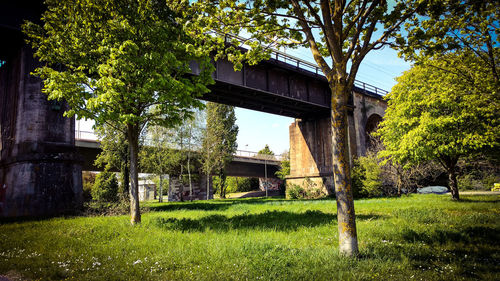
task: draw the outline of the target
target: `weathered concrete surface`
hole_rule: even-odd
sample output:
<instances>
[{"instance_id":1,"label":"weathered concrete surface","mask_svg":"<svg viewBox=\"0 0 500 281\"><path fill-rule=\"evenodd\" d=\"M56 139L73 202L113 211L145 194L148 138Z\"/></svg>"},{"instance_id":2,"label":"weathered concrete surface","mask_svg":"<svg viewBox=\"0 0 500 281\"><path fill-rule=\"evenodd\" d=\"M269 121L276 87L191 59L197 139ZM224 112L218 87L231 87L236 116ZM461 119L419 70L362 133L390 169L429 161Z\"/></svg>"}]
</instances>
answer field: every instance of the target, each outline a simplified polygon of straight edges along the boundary
<instances>
[{"instance_id":1,"label":"weathered concrete surface","mask_svg":"<svg viewBox=\"0 0 500 281\"><path fill-rule=\"evenodd\" d=\"M313 185L325 194L334 194L333 175L333 168L331 144L331 131L330 118L303 119L297 119L289 126L290 142L290 174L287 178L287 184L295 184L303 186L306 178L310 179ZM348 113L350 156L351 163L354 157L365 155L369 143L368 134L375 129L384 114L387 105L381 96L375 95L357 93L355 92L352 99L353 109Z\"/></svg>"},{"instance_id":2,"label":"weathered concrete surface","mask_svg":"<svg viewBox=\"0 0 500 281\"><path fill-rule=\"evenodd\" d=\"M76 210L81 206L82 184L80 159L74 150L74 120L61 116L67 105L60 103L47 101L46 95L41 92L42 85L41 80L29 74L37 67L31 49L23 45L22 41L12 40L11 44L8 49L4 46L2 52L7 54L5 58L6 63L0 69L0 217L39 216L60 214Z\"/></svg>"},{"instance_id":3,"label":"weathered concrete surface","mask_svg":"<svg viewBox=\"0 0 500 281\"><path fill-rule=\"evenodd\" d=\"M372 133L384 115L387 108L387 102L380 97L361 94L361 93L353 93L354 109L353 115L354 119L354 128L356 143L356 156L361 156L366 154L367 149L370 144L369 134Z\"/></svg>"}]
</instances>

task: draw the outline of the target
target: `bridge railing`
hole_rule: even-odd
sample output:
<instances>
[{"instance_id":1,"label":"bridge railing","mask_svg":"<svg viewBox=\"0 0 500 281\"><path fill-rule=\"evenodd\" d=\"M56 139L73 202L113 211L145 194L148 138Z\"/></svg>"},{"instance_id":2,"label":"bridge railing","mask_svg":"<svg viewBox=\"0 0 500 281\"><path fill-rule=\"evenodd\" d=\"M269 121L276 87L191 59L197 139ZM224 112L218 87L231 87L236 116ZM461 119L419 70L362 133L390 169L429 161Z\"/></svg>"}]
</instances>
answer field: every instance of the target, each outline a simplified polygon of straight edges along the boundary
<instances>
[{"instance_id":1,"label":"bridge railing","mask_svg":"<svg viewBox=\"0 0 500 281\"><path fill-rule=\"evenodd\" d=\"M260 154L257 152L250 151L244 150L237 150L235 154L233 155L236 156L246 158L250 158L262 160L275 161L281 161L284 159L283 155L272 155Z\"/></svg>"},{"instance_id":2,"label":"bridge railing","mask_svg":"<svg viewBox=\"0 0 500 281\"><path fill-rule=\"evenodd\" d=\"M268 155L260 154L257 152L250 151L244 150L237 150L234 156L246 158L250 158L254 159L272 161L281 161L285 158L281 155ZM75 140L86 141L92 141L99 142L99 141L95 132L91 131L87 131L75 129Z\"/></svg>"},{"instance_id":3,"label":"bridge railing","mask_svg":"<svg viewBox=\"0 0 500 281\"><path fill-rule=\"evenodd\" d=\"M297 57L291 55L275 49L271 49L271 58L285 63L300 69L306 70L314 73L317 75L325 76L324 75L320 68L315 64ZM365 91L369 91L379 95L384 95L388 94L388 91L355 79L354 85L359 88ZM234 39L238 41L244 45L250 39L231 34L226 34L224 35L226 43L231 43L229 39Z\"/></svg>"},{"instance_id":4,"label":"bridge railing","mask_svg":"<svg viewBox=\"0 0 500 281\"><path fill-rule=\"evenodd\" d=\"M75 129L75 140L88 140L97 141L97 136L94 131L87 131Z\"/></svg>"}]
</instances>

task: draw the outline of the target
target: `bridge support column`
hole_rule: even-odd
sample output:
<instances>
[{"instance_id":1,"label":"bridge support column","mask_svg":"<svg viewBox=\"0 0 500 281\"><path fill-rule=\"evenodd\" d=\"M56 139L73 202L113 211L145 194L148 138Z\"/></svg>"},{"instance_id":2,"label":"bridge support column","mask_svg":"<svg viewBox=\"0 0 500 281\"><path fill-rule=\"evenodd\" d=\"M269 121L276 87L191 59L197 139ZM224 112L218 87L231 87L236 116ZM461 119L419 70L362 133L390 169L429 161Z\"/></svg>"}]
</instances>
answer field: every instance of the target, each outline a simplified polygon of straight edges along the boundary
<instances>
[{"instance_id":1,"label":"bridge support column","mask_svg":"<svg viewBox=\"0 0 500 281\"><path fill-rule=\"evenodd\" d=\"M46 95L41 92L42 85L41 80L29 74L37 65L30 48L24 45L20 37L18 41L13 40L1 47L2 59L6 61L0 68L0 217L42 216L55 215L71 212L81 207L82 199L82 182L80 157L75 153L74 126L74 120L63 117L63 113L66 108L66 104L46 100Z\"/></svg>"},{"instance_id":2,"label":"bridge support column","mask_svg":"<svg viewBox=\"0 0 500 281\"><path fill-rule=\"evenodd\" d=\"M299 185L306 189L316 189L325 195L330 195L334 194L334 189L332 153L332 135L330 117L325 118L308 120L297 119L289 126L290 140L290 174L287 178L287 188L293 184ZM348 114L350 153L351 157L356 154L356 140L354 132L354 123L352 114Z\"/></svg>"}]
</instances>

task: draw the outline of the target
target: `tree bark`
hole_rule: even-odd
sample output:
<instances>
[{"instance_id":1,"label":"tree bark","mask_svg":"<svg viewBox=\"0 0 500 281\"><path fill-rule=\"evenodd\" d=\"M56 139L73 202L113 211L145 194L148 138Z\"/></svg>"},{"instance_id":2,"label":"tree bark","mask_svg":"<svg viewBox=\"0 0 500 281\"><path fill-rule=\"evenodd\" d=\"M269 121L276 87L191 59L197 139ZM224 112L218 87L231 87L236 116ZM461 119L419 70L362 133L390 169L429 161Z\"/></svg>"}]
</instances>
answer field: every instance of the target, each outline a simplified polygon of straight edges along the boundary
<instances>
[{"instance_id":1,"label":"tree bark","mask_svg":"<svg viewBox=\"0 0 500 281\"><path fill-rule=\"evenodd\" d=\"M207 173L206 180L207 187L206 188L206 200L209 200L209 191L210 187L209 189L210 185L210 173Z\"/></svg>"},{"instance_id":2,"label":"tree bark","mask_svg":"<svg viewBox=\"0 0 500 281\"><path fill-rule=\"evenodd\" d=\"M190 156L191 148L192 129L192 127L190 124L189 131L188 145L188 149L187 158L188 156L187 163L187 168L189 180L189 198L191 202L192 200L193 193L192 182L190 166L190 162L191 154Z\"/></svg>"},{"instance_id":3,"label":"tree bark","mask_svg":"<svg viewBox=\"0 0 500 281\"><path fill-rule=\"evenodd\" d=\"M127 125L128 132L128 136L130 152L130 168L131 178L130 196L130 212L131 218L130 220L131 224L136 224L141 222L141 217L139 204L138 187L138 141L139 131L137 125Z\"/></svg>"},{"instance_id":4,"label":"tree bark","mask_svg":"<svg viewBox=\"0 0 500 281\"><path fill-rule=\"evenodd\" d=\"M162 203L163 201L163 176L164 175L160 174L159 179L159 202Z\"/></svg>"},{"instance_id":5,"label":"tree bark","mask_svg":"<svg viewBox=\"0 0 500 281\"><path fill-rule=\"evenodd\" d=\"M348 139L347 104L349 92L347 90L346 86L341 83L329 83L332 90L331 111L332 143L332 156L334 175L335 192L337 203L337 213L339 240L339 252L344 255L349 256L356 256L358 253L358 245L355 218L354 204L351 185L349 158L349 146Z\"/></svg>"},{"instance_id":6,"label":"tree bark","mask_svg":"<svg viewBox=\"0 0 500 281\"><path fill-rule=\"evenodd\" d=\"M226 197L226 186L225 188L226 177L224 173L225 172L220 172L219 175L221 187L220 185L220 194L221 198L225 199Z\"/></svg>"},{"instance_id":7,"label":"tree bark","mask_svg":"<svg viewBox=\"0 0 500 281\"><path fill-rule=\"evenodd\" d=\"M121 172L122 182L122 188L121 193L122 191L122 195L125 198L126 195L129 194L129 187L130 183L129 178L129 169L128 164L129 166L128 160L128 156L124 163L122 163L120 171Z\"/></svg>"},{"instance_id":8,"label":"tree bark","mask_svg":"<svg viewBox=\"0 0 500 281\"><path fill-rule=\"evenodd\" d=\"M456 161L451 160L448 164L448 169L447 169L449 181L450 191L451 189L452 200L459 200L459 193L457 180L456 175Z\"/></svg>"}]
</instances>

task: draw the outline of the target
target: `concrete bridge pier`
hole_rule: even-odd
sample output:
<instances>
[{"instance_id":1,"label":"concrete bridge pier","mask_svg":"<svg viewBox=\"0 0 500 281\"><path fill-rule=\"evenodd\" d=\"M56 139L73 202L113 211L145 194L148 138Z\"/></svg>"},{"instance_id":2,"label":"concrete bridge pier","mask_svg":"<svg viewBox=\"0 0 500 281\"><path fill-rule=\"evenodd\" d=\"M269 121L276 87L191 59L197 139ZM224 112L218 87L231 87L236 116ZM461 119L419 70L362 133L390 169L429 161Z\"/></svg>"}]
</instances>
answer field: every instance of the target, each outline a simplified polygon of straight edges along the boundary
<instances>
[{"instance_id":1,"label":"concrete bridge pier","mask_svg":"<svg viewBox=\"0 0 500 281\"><path fill-rule=\"evenodd\" d=\"M81 157L75 152L74 125L74 119L63 117L63 113L66 108L66 104L47 100L46 95L41 92L42 85L41 80L29 74L34 70L38 63L33 57L32 50L24 44L20 31L3 29L0 33L2 38L9 38L9 42L4 42L0 48L0 59L5 62L0 68L0 217L42 216L63 214L78 209L82 203Z\"/></svg>"},{"instance_id":2,"label":"concrete bridge pier","mask_svg":"<svg viewBox=\"0 0 500 281\"><path fill-rule=\"evenodd\" d=\"M319 188L323 194L334 194L334 190L332 152L332 142L330 117L318 117L320 118L298 119L289 126L290 142L290 174L287 178L287 184L296 184L306 188ZM348 125L349 143L350 149L349 153L351 166L353 158L365 155L371 144L370 135L376 128L381 120L387 106L382 96L365 92L363 94L361 89L356 88L352 96L350 110L348 113Z\"/></svg>"}]
</instances>

